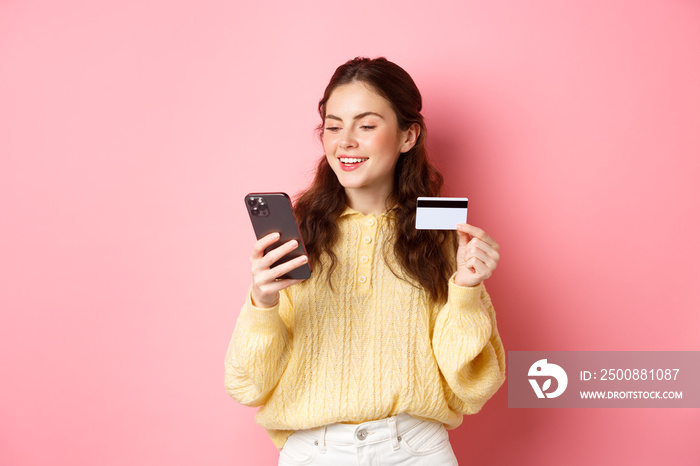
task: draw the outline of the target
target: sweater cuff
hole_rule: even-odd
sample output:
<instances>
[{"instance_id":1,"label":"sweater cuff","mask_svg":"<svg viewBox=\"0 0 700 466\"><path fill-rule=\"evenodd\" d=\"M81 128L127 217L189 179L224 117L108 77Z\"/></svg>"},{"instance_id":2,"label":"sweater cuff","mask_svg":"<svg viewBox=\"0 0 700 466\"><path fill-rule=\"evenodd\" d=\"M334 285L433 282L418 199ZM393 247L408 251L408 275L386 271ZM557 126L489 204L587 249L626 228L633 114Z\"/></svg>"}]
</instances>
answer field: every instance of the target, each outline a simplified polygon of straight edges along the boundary
<instances>
[{"instance_id":1,"label":"sweater cuff","mask_svg":"<svg viewBox=\"0 0 700 466\"><path fill-rule=\"evenodd\" d=\"M471 287L457 285L455 281L456 271L451 277L448 283L449 283L448 299L455 307L463 309L480 310L481 295L483 288L483 282L475 286Z\"/></svg>"},{"instance_id":2,"label":"sweater cuff","mask_svg":"<svg viewBox=\"0 0 700 466\"><path fill-rule=\"evenodd\" d=\"M248 322L248 329L255 334L264 335L276 333L280 327L281 319L279 312L280 302L269 308L258 307L253 305L251 292L249 290L243 312L245 318Z\"/></svg>"}]
</instances>

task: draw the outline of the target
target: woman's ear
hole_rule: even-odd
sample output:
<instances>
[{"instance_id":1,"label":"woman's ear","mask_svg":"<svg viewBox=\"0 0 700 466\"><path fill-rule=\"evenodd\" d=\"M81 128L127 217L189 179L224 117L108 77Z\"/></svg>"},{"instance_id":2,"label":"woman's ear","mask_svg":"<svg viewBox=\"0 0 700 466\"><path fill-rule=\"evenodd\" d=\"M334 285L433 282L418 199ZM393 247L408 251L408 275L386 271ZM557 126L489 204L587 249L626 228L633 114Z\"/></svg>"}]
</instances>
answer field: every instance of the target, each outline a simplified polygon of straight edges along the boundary
<instances>
[{"instance_id":1,"label":"woman's ear","mask_svg":"<svg viewBox=\"0 0 700 466\"><path fill-rule=\"evenodd\" d=\"M421 128L418 123L414 123L405 131L401 131L402 143L400 149L400 153L405 153L411 150L415 145L419 136L420 136Z\"/></svg>"}]
</instances>

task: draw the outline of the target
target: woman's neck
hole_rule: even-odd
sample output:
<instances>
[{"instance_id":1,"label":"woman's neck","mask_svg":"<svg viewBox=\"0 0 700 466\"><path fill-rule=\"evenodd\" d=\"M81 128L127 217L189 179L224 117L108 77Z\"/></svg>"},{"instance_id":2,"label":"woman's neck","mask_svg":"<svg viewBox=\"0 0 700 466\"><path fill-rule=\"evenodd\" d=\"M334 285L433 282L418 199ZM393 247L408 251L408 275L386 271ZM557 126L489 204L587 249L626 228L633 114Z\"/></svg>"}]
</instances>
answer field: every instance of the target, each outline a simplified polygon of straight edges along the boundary
<instances>
[{"instance_id":1,"label":"woman's neck","mask_svg":"<svg viewBox=\"0 0 700 466\"><path fill-rule=\"evenodd\" d=\"M382 192L378 192L375 190L349 189L345 189L349 207L365 215L371 214L380 215L386 212L390 207L391 188Z\"/></svg>"}]
</instances>

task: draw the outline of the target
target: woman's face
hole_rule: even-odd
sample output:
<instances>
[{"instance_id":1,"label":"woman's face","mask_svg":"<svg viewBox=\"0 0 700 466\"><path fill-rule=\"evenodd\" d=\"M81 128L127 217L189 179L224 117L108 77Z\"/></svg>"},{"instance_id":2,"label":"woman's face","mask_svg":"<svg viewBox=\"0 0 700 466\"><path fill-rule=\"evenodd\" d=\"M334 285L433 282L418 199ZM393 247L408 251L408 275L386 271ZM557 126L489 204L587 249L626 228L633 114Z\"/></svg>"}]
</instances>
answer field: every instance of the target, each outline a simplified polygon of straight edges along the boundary
<instances>
[{"instance_id":1,"label":"woman's face","mask_svg":"<svg viewBox=\"0 0 700 466\"><path fill-rule=\"evenodd\" d=\"M341 184L349 194L353 191L387 197L392 192L395 167L401 153L410 150L413 146L417 137L414 129L403 131L399 129L396 115L389 102L364 83L356 81L349 84L338 86L331 94L326 104L326 114L322 139L327 160Z\"/></svg>"}]
</instances>

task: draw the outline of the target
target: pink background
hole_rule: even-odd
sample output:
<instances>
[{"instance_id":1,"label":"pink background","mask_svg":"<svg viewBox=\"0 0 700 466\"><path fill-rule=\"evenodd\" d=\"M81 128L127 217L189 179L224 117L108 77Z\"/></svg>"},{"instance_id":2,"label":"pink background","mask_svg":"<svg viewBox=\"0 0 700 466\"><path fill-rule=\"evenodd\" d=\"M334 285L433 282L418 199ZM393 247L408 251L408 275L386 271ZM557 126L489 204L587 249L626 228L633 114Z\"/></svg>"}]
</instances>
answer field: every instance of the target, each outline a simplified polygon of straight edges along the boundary
<instances>
[{"instance_id":1,"label":"pink background","mask_svg":"<svg viewBox=\"0 0 700 466\"><path fill-rule=\"evenodd\" d=\"M410 72L423 92L433 160L446 172L450 194L470 197L470 222L484 228L502 244L503 259L489 284L506 350L700 350L700 245L700 2L688 0L389 2L288 2L7 0L0 2L0 381L0 465L205 465L276 464L277 450L253 418L255 409L237 405L223 390L223 357L250 278L248 255L254 239L241 197L253 189L297 192L306 185L321 148L314 135L317 102L334 68L354 55L387 56ZM508 409L506 386L478 413L450 434L459 460L466 465L698 464L700 413L697 409Z\"/></svg>"}]
</instances>

